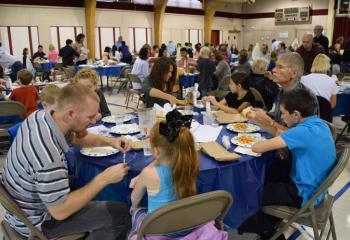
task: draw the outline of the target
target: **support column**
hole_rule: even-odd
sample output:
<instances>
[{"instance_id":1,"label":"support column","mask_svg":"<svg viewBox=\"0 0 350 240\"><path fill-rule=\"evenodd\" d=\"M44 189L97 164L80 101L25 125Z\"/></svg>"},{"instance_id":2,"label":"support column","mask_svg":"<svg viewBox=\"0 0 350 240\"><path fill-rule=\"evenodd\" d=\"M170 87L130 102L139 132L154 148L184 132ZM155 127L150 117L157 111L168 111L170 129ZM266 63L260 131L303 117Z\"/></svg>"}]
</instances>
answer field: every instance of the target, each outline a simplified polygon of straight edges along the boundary
<instances>
[{"instance_id":1,"label":"support column","mask_svg":"<svg viewBox=\"0 0 350 240\"><path fill-rule=\"evenodd\" d=\"M204 19L204 43L211 43L211 34L214 17L219 5L221 2L221 0L204 0L204 2L203 2L205 14Z\"/></svg>"},{"instance_id":2,"label":"support column","mask_svg":"<svg viewBox=\"0 0 350 240\"><path fill-rule=\"evenodd\" d=\"M333 41L334 26L335 18L335 0L329 0L328 3L328 14L327 19L326 34L327 38L328 36L329 44L332 45Z\"/></svg>"},{"instance_id":3,"label":"support column","mask_svg":"<svg viewBox=\"0 0 350 240\"><path fill-rule=\"evenodd\" d=\"M154 25L155 41L155 45L156 43L159 47L162 43L162 38L163 22L165 10L168 0L154 0Z\"/></svg>"},{"instance_id":4,"label":"support column","mask_svg":"<svg viewBox=\"0 0 350 240\"><path fill-rule=\"evenodd\" d=\"M89 59L94 59L95 57L95 25L96 5L96 0L85 0L85 14L86 32L87 48L89 49L89 53L88 55Z\"/></svg>"}]
</instances>

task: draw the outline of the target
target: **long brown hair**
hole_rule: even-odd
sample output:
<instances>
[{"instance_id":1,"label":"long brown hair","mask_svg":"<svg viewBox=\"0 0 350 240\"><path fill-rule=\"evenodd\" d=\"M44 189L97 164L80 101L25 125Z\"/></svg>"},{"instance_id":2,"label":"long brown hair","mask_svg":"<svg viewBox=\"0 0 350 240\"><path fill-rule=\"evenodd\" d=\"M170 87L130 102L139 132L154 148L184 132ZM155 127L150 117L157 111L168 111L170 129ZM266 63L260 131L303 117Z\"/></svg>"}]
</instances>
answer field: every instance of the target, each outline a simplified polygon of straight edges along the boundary
<instances>
[{"instance_id":1,"label":"long brown hair","mask_svg":"<svg viewBox=\"0 0 350 240\"><path fill-rule=\"evenodd\" d=\"M199 157L197 152L195 148L195 143L192 135L190 131L187 127L181 127L179 133L177 137L173 142L169 142L166 137L159 133L159 128L160 122L154 125L151 131L150 140L152 147L156 147L160 148L162 152L167 153L167 155L172 162L172 174L175 188L178 198L180 199L192 196L196 194L196 180L199 173Z\"/></svg>"},{"instance_id":2,"label":"long brown hair","mask_svg":"<svg viewBox=\"0 0 350 240\"><path fill-rule=\"evenodd\" d=\"M165 85L168 93L170 93L171 92L176 80L176 76L177 68L175 63L171 58L165 57L161 57L155 62L153 66L150 74L150 78L151 78L154 84L154 87L159 90L164 91ZM164 80L169 71L170 67L171 64L173 66L173 70L172 75L168 81L168 83Z\"/></svg>"}]
</instances>

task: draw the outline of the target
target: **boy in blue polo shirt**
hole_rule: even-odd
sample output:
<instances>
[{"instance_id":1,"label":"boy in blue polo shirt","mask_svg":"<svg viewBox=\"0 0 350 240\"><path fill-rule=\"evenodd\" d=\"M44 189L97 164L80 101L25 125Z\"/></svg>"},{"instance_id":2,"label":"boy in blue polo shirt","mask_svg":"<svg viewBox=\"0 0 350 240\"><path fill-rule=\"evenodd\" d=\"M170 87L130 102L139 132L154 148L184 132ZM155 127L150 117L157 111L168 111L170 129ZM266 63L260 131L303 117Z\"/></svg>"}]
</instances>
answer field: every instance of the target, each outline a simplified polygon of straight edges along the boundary
<instances>
[{"instance_id":1,"label":"boy in blue polo shirt","mask_svg":"<svg viewBox=\"0 0 350 240\"><path fill-rule=\"evenodd\" d=\"M289 129L280 135L271 139L254 144L252 150L258 153L262 153L287 147L292 152L292 165L290 170L279 169L279 171L270 172L266 175L274 175L273 180L265 181L263 196L262 206L275 205L282 205L300 208L312 197L331 171L336 161L336 154L335 145L329 128L323 120L314 115L313 97L307 89L296 89L285 92L280 99L280 109L283 121L285 122ZM244 222L239 228L239 232L253 232L259 234L262 239L269 239L274 231L274 227L280 220L259 211ZM321 202L326 193L324 193L314 202L314 206ZM278 239L280 240L285 239L282 234ZM281 174L281 173L289 172L289 174Z\"/></svg>"}]
</instances>

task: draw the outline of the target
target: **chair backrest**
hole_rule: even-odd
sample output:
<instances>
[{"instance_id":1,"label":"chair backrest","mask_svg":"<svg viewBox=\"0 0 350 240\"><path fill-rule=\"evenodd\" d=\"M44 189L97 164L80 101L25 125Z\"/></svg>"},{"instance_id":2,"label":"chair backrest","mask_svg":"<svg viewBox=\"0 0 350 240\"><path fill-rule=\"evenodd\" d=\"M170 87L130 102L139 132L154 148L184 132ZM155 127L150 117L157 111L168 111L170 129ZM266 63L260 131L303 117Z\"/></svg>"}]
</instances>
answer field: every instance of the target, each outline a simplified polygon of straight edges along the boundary
<instances>
[{"instance_id":1,"label":"chair backrest","mask_svg":"<svg viewBox=\"0 0 350 240\"><path fill-rule=\"evenodd\" d=\"M182 231L190 230L214 220L222 227L223 218L231 207L233 200L231 194L225 191L214 191L212 192L206 193L183 199L169 204L158 209L144 219L139 229L138 233L137 240L141 240L144 235L163 235L170 234Z\"/></svg>"},{"instance_id":2,"label":"chair backrest","mask_svg":"<svg viewBox=\"0 0 350 240\"><path fill-rule=\"evenodd\" d=\"M138 76L134 74L129 73L128 75L130 82L135 83L143 84L142 83L142 82Z\"/></svg>"},{"instance_id":3,"label":"chair backrest","mask_svg":"<svg viewBox=\"0 0 350 240\"><path fill-rule=\"evenodd\" d=\"M337 130L335 126L331 123L327 121L324 120L324 121L328 126L330 130L334 141L336 141L337 135Z\"/></svg>"},{"instance_id":4,"label":"chair backrest","mask_svg":"<svg viewBox=\"0 0 350 240\"><path fill-rule=\"evenodd\" d=\"M321 185L313 196L312 196L301 210L308 209L319 196L324 192L329 189L330 186L332 185L342 172L348 163L350 159L350 148L345 148L341 156L334 167L333 168L326 179Z\"/></svg>"},{"instance_id":5,"label":"chair backrest","mask_svg":"<svg viewBox=\"0 0 350 240\"><path fill-rule=\"evenodd\" d=\"M326 99L320 96L317 96L317 98L319 105L320 118L326 121L331 122L333 117L331 103Z\"/></svg>"},{"instance_id":6,"label":"chair backrest","mask_svg":"<svg viewBox=\"0 0 350 240\"><path fill-rule=\"evenodd\" d=\"M128 64L128 66L123 67L120 74L120 77L125 78L127 78L129 73L131 72L131 68Z\"/></svg>"},{"instance_id":7,"label":"chair backrest","mask_svg":"<svg viewBox=\"0 0 350 240\"><path fill-rule=\"evenodd\" d=\"M29 228L31 232L31 235L37 236L40 240L47 240L47 239L27 218L26 214L18 207L16 203L8 193L1 182L0 180L0 202L3 207L10 213L15 216Z\"/></svg>"},{"instance_id":8,"label":"chair backrest","mask_svg":"<svg viewBox=\"0 0 350 240\"><path fill-rule=\"evenodd\" d=\"M265 109L267 109L265 102L262 95L261 94L257 89L250 87L252 88L249 88L251 92L254 96L256 102L260 102L262 104L262 108Z\"/></svg>"},{"instance_id":9,"label":"chair backrest","mask_svg":"<svg viewBox=\"0 0 350 240\"><path fill-rule=\"evenodd\" d=\"M22 103L15 101L0 101L0 115L1 117L6 116L20 116L26 113L26 110Z\"/></svg>"}]
</instances>

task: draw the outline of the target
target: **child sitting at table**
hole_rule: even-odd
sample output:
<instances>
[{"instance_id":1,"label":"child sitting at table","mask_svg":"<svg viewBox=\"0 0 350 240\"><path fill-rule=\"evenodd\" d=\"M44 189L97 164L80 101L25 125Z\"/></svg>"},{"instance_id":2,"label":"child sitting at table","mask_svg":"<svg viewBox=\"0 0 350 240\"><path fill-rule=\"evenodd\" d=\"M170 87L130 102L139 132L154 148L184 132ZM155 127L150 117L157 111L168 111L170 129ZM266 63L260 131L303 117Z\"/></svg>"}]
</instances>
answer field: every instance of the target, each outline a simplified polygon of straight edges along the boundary
<instances>
[{"instance_id":1,"label":"child sitting at table","mask_svg":"<svg viewBox=\"0 0 350 240\"><path fill-rule=\"evenodd\" d=\"M60 89L58 86L51 84L53 85L46 85L42 90L40 94L40 97L41 103L44 109L50 110L53 109L53 108L56 103L56 99L60 91Z\"/></svg>"},{"instance_id":2,"label":"child sitting at table","mask_svg":"<svg viewBox=\"0 0 350 240\"><path fill-rule=\"evenodd\" d=\"M74 82L81 84L95 91L98 96L100 100L100 107L99 111L102 116L103 117L112 115L109 109L105 98L103 92L99 89L98 88L98 78L95 70L89 69L82 69L75 75Z\"/></svg>"},{"instance_id":3,"label":"child sitting at table","mask_svg":"<svg viewBox=\"0 0 350 240\"><path fill-rule=\"evenodd\" d=\"M28 71L23 69L18 72L17 76L21 86L18 88L14 89L9 97L9 100L17 101L22 103L24 106L26 110L26 112L23 117L25 118L29 116L34 111L38 110L38 106L39 96L38 92L35 86L31 85L28 85L32 82L33 78L33 75Z\"/></svg>"},{"instance_id":4,"label":"child sitting at table","mask_svg":"<svg viewBox=\"0 0 350 240\"><path fill-rule=\"evenodd\" d=\"M290 128L280 135L271 139L253 144L252 150L258 153L262 153L287 147L292 153L292 161L291 166L286 164L286 160L277 160L273 162L266 173L265 182L263 193L262 206L275 205L281 205L299 208L303 207L307 202L313 196L329 174L336 161L336 156L335 145L329 128L325 122L314 114L313 97L309 91L305 89L293 89L285 92L280 99L280 110L282 114L282 119ZM275 227L282 220L265 214L260 211L249 218L238 228L239 232L253 232L259 234L264 239L270 239L275 231ZM325 191L314 203L315 206L321 202L327 193ZM282 234L277 240L285 239Z\"/></svg>"},{"instance_id":5,"label":"child sitting at table","mask_svg":"<svg viewBox=\"0 0 350 240\"><path fill-rule=\"evenodd\" d=\"M214 96L209 96L201 98L203 102L208 101L213 105L215 110L222 110L229 113L241 113L243 109L255 104L255 98L249 89L249 78L247 74L242 72L234 72L231 76L229 87L230 91L219 103Z\"/></svg>"},{"instance_id":6,"label":"child sitting at table","mask_svg":"<svg viewBox=\"0 0 350 240\"><path fill-rule=\"evenodd\" d=\"M152 154L155 160L151 165L143 169L137 180L133 191L131 195L131 200L132 204L131 209L133 225L130 235L131 239L136 239L137 231L146 215L151 213L159 208L177 200L196 195L196 181L199 171L199 157L195 147L194 139L190 131L191 119L186 116L182 116L176 109L167 114L166 118L166 122L162 122L155 124L151 131L150 140ZM146 191L148 196L148 208L140 208L140 203ZM190 233L189 231L170 235L172 237L182 237ZM164 236L159 239L169 239Z\"/></svg>"}]
</instances>

